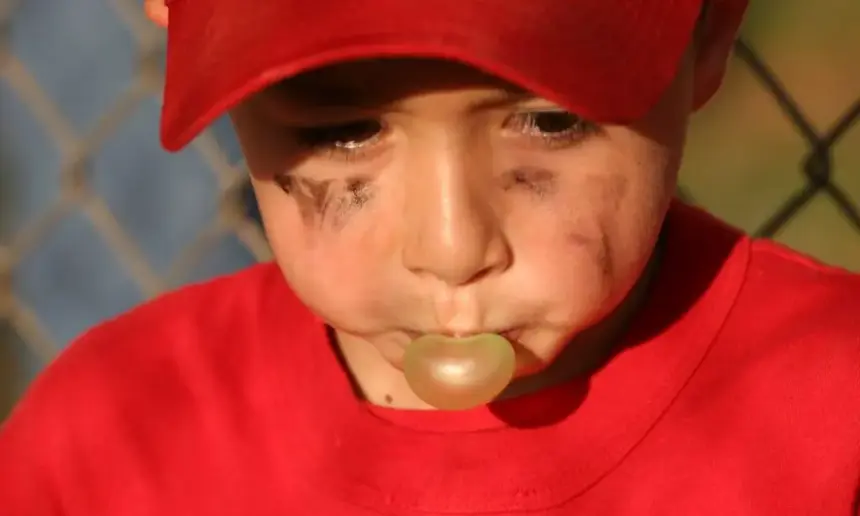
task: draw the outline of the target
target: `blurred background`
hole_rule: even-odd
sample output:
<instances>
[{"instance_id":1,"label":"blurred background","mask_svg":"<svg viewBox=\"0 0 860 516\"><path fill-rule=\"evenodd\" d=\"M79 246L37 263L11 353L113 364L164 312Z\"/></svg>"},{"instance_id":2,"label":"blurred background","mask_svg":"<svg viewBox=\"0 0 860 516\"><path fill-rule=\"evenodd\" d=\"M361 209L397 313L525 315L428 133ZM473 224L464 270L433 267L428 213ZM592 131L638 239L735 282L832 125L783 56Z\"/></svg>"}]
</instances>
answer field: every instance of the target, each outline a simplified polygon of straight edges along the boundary
<instances>
[{"instance_id":1,"label":"blurred background","mask_svg":"<svg viewBox=\"0 0 860 516\"><path fill-rule=\"evenodd\" d=\"M158 147L158 124L165 36L145 21L139 0L0 0L0 422L44 365L87 328L177 286L227 273L268 257L266 244L251 216L241 159L227 122L222 120L181 154L168 155ZM860 271L860 119L860 3L856 0L753 0L724 89L695 121L683 174L682 195L751 233L775 239L829 263Z\"/></svg>"}]
</instances>

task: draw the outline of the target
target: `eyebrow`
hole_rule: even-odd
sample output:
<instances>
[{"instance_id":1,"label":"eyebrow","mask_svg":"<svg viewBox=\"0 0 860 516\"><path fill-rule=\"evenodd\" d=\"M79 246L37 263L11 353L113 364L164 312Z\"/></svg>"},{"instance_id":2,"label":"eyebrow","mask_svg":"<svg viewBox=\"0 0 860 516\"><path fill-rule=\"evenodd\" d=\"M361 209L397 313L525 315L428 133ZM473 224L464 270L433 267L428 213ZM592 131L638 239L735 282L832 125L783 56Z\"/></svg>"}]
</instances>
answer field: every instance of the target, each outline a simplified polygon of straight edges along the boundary
<instances>
[{"instance_id":1,"label":"eyebrow","mask_svg":"<svg viewBox=\"0 0 860 516\"><path fill-rule=\"evenodd\" d=\"M408 95L408 91L389 91L361 87L355 84L340 84L327 81L308 81L299 82L295 81L286 81L275 86L272 91L288 103L312 109L332 110L343 109L377 109L385 107L396 107L399 99ZM513 86L497 90L483 98L477 99L467 107L468 111L473 112L496 109L535 99L535 95L523 89Z\"/></svg>"},{"instance_id":2,"label":"eyebrow","mask_svg":"<svg viewBox=\"0 0 860 516\"><path fill-rule=\"evenodd\" d=\"M509 89L505 89L481 99L479 99L470 104L468 110L471 112L476 112L492 110L507 107L524 102L536 99L535 95L525 90Z\"/></svg>"},{"instance_id":3,"label":"eyebrow","mask_svg":"<svg viewBox=\"0 0 860 516\"><path fill-rule=\"evenodd\" d=\"M364 108L377 107L388 104L380 93L365 90L354 85L333 84L321 81L305 82L288 81L277 85L271 90L284 100L292 104L314 108Z\"/></svg>"},{"instance_id":4,"label":"eyebrow","mask_svg":"<svg viewBox=\"0 0 860 516\"><path fill-rule=\"evenodd\" d=\"M301 103L317 107L340 107L344 106L357 107L364 107L381 104L381 96L352 87L339 85L319 84L305 87L295 88L290 93L292 98Z\"/></svg>"},{"instance_id":5,"label":"eyebrow","mask_svg":"<svg viewBox=\"0 0 860 516\"><path fill-rule=\"evenodd\" d=\"M284 107L335 112L341 110L371 111L397 109L400 100L413 95L436 91L465 89L484 90L488 95L478 95L467 109L471 112L501 108L526 101L540 100L540 98L520 86L470 66L437 59L421 60L422 66L409 66L416 63L415 59L372 59L358 66L346 63L307 71L284 79L270 87L270 99Z\"/></svg>"}]
</instances>

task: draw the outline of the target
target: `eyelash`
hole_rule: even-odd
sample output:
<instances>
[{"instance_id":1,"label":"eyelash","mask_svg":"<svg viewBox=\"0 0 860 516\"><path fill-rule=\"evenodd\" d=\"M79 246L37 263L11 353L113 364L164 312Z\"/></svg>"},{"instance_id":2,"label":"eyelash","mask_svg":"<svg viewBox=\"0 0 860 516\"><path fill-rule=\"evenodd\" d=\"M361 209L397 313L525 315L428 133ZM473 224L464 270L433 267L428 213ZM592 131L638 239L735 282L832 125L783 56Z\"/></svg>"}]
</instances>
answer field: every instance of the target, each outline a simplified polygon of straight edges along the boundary
<instances>
[{"instance_id":1,"label":"eyelash","mask_svg":"<svg viewBox=\"0 0 860 516\"><path fill-rule=\"evenodd\" d=\"M386 128L380 120L368 119L336 125L302 128L295 131L296 139L303 148L328 158L336 158L345 161L354 161L365 157L383 137Z\"/></svg>"},{"instance_id":2,"label":"eyelash","mask_svg":"<svg viewBox=\"0 0 860 516\"><path fill-rule=\"evenodd\" d=\"M566 148L579 142L598 131L598 126L566 111L548 109L546 110L538 110L515 114L506 119L504 125L506 129L511 129L522 135L539 140L544 145L550 149ZM539 126L539 120L540 116L549 117L555 117L554 122L561 122L565 125L564 129L553 132L542 130Z\"/></svg>"},{"instance_id":3,"label":"eyelash","mask_svg":"<svg viewBox=\"0 0 860 516\"><path fill-rule=\"evenodd\" d=\"M367 155L383 137L387 128L382 120L368 119L337 125L301 128L295 130L296 139L303 148L328 158L334 158L351 162L367 157ZM570 146L597 132L597 126L573 114L560 110L536 110L512 115L503 122L504 128L538 140L549 149L557 149ZM546 132L539 127L539 116L555 117L565 124L570 126L554 132Z\"/></svg>"}]
</instances>

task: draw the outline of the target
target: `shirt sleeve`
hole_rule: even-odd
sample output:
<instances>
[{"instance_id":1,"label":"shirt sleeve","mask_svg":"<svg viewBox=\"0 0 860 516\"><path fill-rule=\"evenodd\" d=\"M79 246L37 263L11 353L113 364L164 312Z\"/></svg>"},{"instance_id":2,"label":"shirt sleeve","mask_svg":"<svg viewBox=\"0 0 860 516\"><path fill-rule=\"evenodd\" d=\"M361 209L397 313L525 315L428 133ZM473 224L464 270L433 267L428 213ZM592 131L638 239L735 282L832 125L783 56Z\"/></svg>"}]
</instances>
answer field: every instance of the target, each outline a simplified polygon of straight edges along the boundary
<instances>
[{"instance_id":1,"label":"shirt sleeve","mask_svg":"<svg viewBox=\"0 0 860 516\"><path fill-rule=\"evenodd\" d=\"M69 516L64 511L60 502L53 453L56 443L44 430L44 425L39 416L32 400L24 400L0 428L0 514L7 516Z\"/></svg>"}]
</instances>

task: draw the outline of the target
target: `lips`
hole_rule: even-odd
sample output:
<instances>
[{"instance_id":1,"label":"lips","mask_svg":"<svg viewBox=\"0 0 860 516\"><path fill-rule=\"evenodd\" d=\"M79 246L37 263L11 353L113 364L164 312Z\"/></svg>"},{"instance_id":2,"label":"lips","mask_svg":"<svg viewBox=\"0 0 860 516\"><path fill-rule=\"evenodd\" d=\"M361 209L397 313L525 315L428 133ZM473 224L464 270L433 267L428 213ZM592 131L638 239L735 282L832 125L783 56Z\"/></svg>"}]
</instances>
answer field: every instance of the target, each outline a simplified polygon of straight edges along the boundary
<instances>
[{"instance_id":1,"label":"lips","mask_svg":"<svg viewBox=\"0 0 860 516\"><path fill-rule=\"evenodd\" d=\"M466 338L481 334L497 334L512 342L518 342L523 330L519 328L512 328L514 329L498 330L457 331L446 329L431 330L426 332L418 332L407 330L406 332L412 341L424 335L440 335L453 338Z\"/></svg>"},{"instance_id":2,"label":"lips","mask_svg":"<svg viewBox=\"0 0 860 516\"><path fill-rule=\"evenodd\" d=\"M514 330L509 330L498 333L508 340L513 343L515 342L519 342L520 337L522 333L522 329L512 329Z\"/></svg>"}]
</instances>

